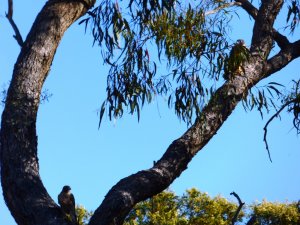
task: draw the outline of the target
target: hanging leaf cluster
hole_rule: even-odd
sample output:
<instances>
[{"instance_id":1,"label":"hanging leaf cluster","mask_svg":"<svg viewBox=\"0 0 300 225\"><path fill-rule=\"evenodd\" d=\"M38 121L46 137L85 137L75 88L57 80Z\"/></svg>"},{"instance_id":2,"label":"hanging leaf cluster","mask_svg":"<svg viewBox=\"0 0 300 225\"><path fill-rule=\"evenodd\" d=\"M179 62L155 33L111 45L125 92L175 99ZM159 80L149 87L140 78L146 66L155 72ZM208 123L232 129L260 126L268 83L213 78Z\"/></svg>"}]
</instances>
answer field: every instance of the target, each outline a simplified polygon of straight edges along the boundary
<instances>
[{"instance_id":1,"label":"hanging leaf cluster","mask_svg":"<svg viewBox=\"0 0 300 225\"><path fill-rule=\"evenodd\" d=\"M286 108L288 112L293 114L293 125L299 135L300 131L300 80L297 81L293 80L293 87L289 90L279 90L279 88L283 88L284 86L280 84L275 82L271 82L266 85L262 87L255 87L249 91L247 97L243 101L243 105L246 110L252 110L255 108L259 111L262 117L265 110L268 114L271 108L275 110L278 117L281 111Z\"/></svg>"},{"instance_id":2,"label":"hanging leaf cluster","mask_svg":"<svg viewBox=\"0 0 300 225\"><path fill-rule=\"evenodd\" d=\"M223 13L218 13L211 15L206 15L206 11L220 6L226 2L213 0L201 2L194 7L189 4L184 4L179 1L163 0L132 0L128 2L103 0L100 5L88 13L88 17L80 21L87 27L90 23L95 43L100 44L104 62L111 66L107 80L107 97L100 108L100 124L105 112L108 112L109 119L121 117L126 109L132 114L137 113L138 119L140 118L140 110L143 105L152 101L155 96L162 95L168 98L168 107L173 107L178 117L189 123L200 113L206 98L214 91L213 87L204 87L205 76L209 79L218 80L223 70L226 56L230 47L227 41L227 31L230 18ZM170 73L157 75L160 71L157 63L166 60Z\"/></svg>"},{"instance_id":3,"label":"hanging leaf cluster","mask_svg":"<svg viewBox=\"0 0 300 225\"><path fill-rule=\"evenodd\" d=\"M181 63L189 58L195 58L199 60L206 48L207 41L207 37L205 33L205 20L204 13L201 9L199 10L193 10L190 5L187 12L181 12L179 15L175 14L169 15L169 12L163 12L162 15L157 16L153 21L151 21L150 27L153 32L155 36L155 40L158 47L159 57L163 50L169 62L173 59L177 64Z\"/></svg>"},{"instance_id":4,"label":"hanging leaf cluster","mask_svg":"<svg viewBox=\"0 0 300 225\"><path fill-rule=\"evenodd\" d=\"M250 110L257 109L260 113L260 114L263 119L264 112L265 110L268 114L271 108L277 110L279 107L277 102L285 98L282 90L278 90L284 87L283 85L275 82L269 82L268 84L262 87L258 87L256 86L249 90L249 91L247 95L243 100L243 105L245 109L246 110Z\"/></svg>"},{"instance_id":5,"label":"hanging leaf cluster","mask_svg":"<svg viewBox=\"0 0 300 225\"><path fill-rule=\"evenodd\" d=\"M207 98L215 91L213 87L206 88L204 84L205 82L204 76L217 81L222 72L227 52L229 46L226 39L226 29L223 25L228 24L228 18L224 17L214 16L210 17L205 15L205 10L208 10L207 6L201 5L194 7L188 4L187 8L176 13L170 14L166 12L158 16L151 22L150 27L154 37L158 50L158 55L160 59L162 55L166 57L169 67L173 69L171 82L176 84L174 91L169 94L168 101L169 107L174 107L175 113L182 120L190 124L195 117L199 116ZM218 23L214 23L218 17Z\"/></svg>"},{"instance_id":6,"label":"hanging leaf cluster","mask_svg":"<svg viewBox=\"0 0 300 225\"><path fill-rule=\"evenodd\" d=\"M291 33L293 33L298 25L300 21L300 4L299 0L291 0L289 5L288 6L288 12L286 21L288 25L287 27L290 29Z\"/></svg>"},{"instance_id":7,"label":"hanging leaf cluster","mask_svg":"<svg viewBox=\"0 0 300 225\"><path fill-rule=\"evenodd\" d=\"M296 81L293 81L294 85L292 89L292 91L286 98L283 102L284 104L288 104L288 112L293 113L294 118L293 119L293 125L299 135L300 133L300 80Z\"/></svg>"}]
</instances>

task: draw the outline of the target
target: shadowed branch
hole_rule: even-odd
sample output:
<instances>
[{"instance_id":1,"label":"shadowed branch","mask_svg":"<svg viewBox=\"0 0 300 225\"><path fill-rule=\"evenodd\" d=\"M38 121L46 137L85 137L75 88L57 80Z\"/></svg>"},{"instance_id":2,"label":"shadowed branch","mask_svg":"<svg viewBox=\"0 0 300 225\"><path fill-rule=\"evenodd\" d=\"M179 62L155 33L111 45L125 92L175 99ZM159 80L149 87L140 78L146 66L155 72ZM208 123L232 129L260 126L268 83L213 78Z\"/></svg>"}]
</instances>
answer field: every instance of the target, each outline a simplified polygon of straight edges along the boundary
<instances>
[{"instance_id":1,"label":"shadowed branch","mask_svg":"<svg viewBox=\"0 0 300 225\"><path fill-rule=\"evenodd\" d=\"M232 195L237 198L239 204L238 208L235 213L234 217L232 219L232 225L234 225L238 218L238 216L241 210L245 203L241 201L240 197L235 192L231 192L230 195Z\"/></svg>"},{"instance_id":2,"label":"shadowed branch","mask_svg":"<svg viewBox=\"0 0 300 225\"><path fill-rule=\"evenodd\" d=\"M8 0L8 13L6 13L6 17L10 23L15 33L16 34L12 36L16 39L16 40L18 44L19 44L21 48L22 47L24 42L23 41L22 37L18 28L13 19L13 0Z\"/></svg>"},{"instance_id":3,"label":"shadowed branch","mask_svg":"<svg viewBox=\"0 0 300 225\"><path fill-rule=\"evenodd\" d=\"M254 6L247 0L236 0L235 2L240 4L236 4L240 6L255 20L256 20L258 12L258 9ZM272 31L274 39L278 45L281 49L285 47L290 44L290 43L286 36L285 36L281 34L276 30L273 27Z\"/></svg>"}]
</instances>

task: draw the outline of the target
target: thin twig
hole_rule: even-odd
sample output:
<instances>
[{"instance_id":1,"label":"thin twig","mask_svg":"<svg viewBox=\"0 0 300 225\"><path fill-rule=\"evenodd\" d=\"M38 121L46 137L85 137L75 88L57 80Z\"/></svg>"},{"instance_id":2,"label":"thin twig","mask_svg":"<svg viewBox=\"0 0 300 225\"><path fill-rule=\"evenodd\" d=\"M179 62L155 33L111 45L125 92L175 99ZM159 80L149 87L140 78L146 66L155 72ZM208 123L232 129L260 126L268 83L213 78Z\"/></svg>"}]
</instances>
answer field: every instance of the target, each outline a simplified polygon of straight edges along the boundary
<instances>
[{"instance_id":1,"label":"thin twig","mask_svg":"<svg viewBox=\"0 0 300 225\"><path fill-rule=\"evenodd\" d=\"M238 208L235 213L234 217L232 219L232 225L234 225L238 218L238 216L242 208L245 203L241 201L240 197L239 196L239 195L234 192L231 192L230 195L232 195L237 198L239 204Z\"/></svg>"},{"instance_id":2,"label":"thin twig","mask_svg":"<svg viewBox=\"0 0 300 225\"><path fill-rule=\"evenodd\" d=\"M272 161L269 148L267 140L267 129L268 125L272 122L274 118L278 117L279 115L282 111L282 110L295 101L295 99L291 100L287 102L283 105L281 107L267 122L263 129L264 129L264 137L263 141L265 142L267 152L268 152L269 159L272 163Z\"/></svg>"},{"instance_id":3,"label":"thin twig","mask_svg":"<svg viewBox=\"0 0 300 225\"><path fill-rule=\"evenodd\" d=\"M223 5L212 10L208 11L204 13L205 16L217 13L219 11L225 8L227 8L240 5L242 4L238 2L229 2L231 3L227 3Z\"/></svg>"},{"instance_id":4,"label":"thin twig","mask_svg":"<svg viewBox=\"0 0 300 225\"><path fill-rule=\"evenodd\" d=\"M6 13L6 17L10 23L15 33L16 34L12 36L16 39L16 40L18 44L19 44L21 48L22 47L24 42L23 41L22 37L18 28L13 19L13 0L8 0L8 13Z\"/></svg>"}]
</instances>

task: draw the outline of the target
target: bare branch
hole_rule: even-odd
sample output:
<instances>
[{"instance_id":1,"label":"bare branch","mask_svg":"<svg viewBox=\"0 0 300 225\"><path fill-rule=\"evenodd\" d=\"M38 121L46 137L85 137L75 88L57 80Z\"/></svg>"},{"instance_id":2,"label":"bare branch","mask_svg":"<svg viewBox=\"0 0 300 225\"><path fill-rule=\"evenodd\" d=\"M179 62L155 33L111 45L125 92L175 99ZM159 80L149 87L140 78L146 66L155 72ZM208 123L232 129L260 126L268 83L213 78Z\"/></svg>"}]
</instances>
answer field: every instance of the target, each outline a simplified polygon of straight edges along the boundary
<instances>
[{"instance_id":1,"label":"bare branch","mask_svg":"<svg viewBox=\"0 0 300 225\"><path fill-rule=\"evenodd\" d=\"M241 200L238 194L234 192L231 192L230 195L232 195L237 198L239 204L238 208L235 213L234 217L232 219L232 225L234 225L238 218L238 216L242 208L245 203L241 201Z\"/></svg>"},{"instance_id":2,"label":"bare branch","mask_svg":"<svg viewBox=\"0 0 300 225\"><path fill-rule=\"evenodd\" d=\"M268 132L267 128L270 123L274 120L274 118L278 117L282 111L284 109L292 103L295 102L295 99L293 99L287 102L283 105L281 107L267 122L263 129L264 129L264 137L263 141L264 141L266 146L266 150L267 150L270 161L272 162L272 161L269 148L267 140L267 130Z\"/></svg>"},{"instance_id":3,"label":"bare branch","mask_svg":"<svg viewBox=\"0 0 300 225\"><path fill-rule=\"evenodd\" d=\"M18 28L13 19L13 0L8 0L8 13L6 13L6 17L10 23L15 33L16 34L12 36L16 39L16 40L18 44L19 44L21 48L22 47L24 42L23 41L22 37Z\"/></svg>"},{"instance_id":4,"label":"bare branch","mask_svg":"<svg viewBox=\"0 0 300 225\"><path fill-rule=\"evenodd\" d=\"M235 6L237 6L242 5L238 2L229 2L231 3L227 3L221 6L209 11L205 12L204 15L206 16L217 13L218 12L223 9Z\"/></svg>"}]
</instances>

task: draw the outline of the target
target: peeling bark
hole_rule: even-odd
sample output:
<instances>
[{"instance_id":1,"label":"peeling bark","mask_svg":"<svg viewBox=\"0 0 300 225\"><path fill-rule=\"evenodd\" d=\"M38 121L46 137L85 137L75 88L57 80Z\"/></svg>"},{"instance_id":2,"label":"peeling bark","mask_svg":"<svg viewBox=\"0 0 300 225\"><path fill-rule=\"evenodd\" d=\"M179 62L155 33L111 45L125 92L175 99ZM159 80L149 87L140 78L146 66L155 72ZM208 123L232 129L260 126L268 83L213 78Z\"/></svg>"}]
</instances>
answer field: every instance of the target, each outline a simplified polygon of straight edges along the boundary
<instances>
[{"instance_id":1,"label":"peeling bark","mask_svg":"<svg viewBox=\"0 0 300 225\"><path fill-rule=\"evenodd\" d=\"M39 173L39 167L37 153L36 119L42 86L46 78L59 43L64 33L68 27L88 10L94 3L94 1L65 0L65 1L50 0L46 4L37 17L27 38L22 47L21 51L14 68L11 84L8 91L5 108L2 117L1 131L0 136L1 150L0 154L1 172L1 180L3 191L5 201L13 216L18 224L30 225L45 224L68 224L64 219L60 209L50 197L42 183Z\"/></svg>"}]
</instances>

